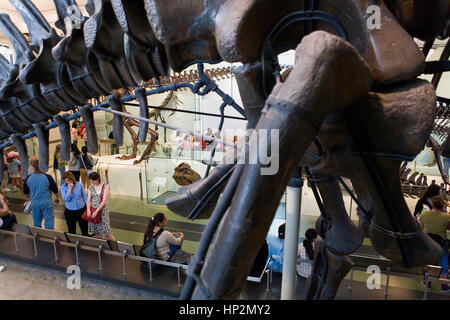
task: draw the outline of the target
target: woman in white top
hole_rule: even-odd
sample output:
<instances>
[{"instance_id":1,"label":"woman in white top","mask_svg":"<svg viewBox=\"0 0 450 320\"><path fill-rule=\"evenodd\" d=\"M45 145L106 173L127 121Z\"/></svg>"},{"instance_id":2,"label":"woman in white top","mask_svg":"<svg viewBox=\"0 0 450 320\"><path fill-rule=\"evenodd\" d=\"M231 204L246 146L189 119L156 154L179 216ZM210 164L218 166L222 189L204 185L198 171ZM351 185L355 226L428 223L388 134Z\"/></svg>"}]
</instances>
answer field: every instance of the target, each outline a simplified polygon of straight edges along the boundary
<instances>
[{"instance_id":1,"label":"woman in white top","mask_svg":"<svg viewBox=\"0 0 450 320\"><path fill-rule=\"evenodd\" d=\"M317 239L318 233L316 229L311 228L306 231L305 236L305 240L299 244L298 249L298 254L297 258L305 260L310 260L311 262L300 262L297 266L297 272L299 276L306 278L311 274L312 270L312 263L314 256L314 241Z\"/></svg>"},{"instance_id":2,"label":"woman in white top","mask_svg":"<svg viewBox=\"0 0 450 320\"><path fill-rule=\"evenodd\" d=\"M170 245L180 247L184 239L184 234L181 232L174 232L172 233L166 230L164 230L159 236L156 242L156 252L159 259L166 261L170 259L174 252L170 256L169 254L171 250ZM146 232L144 236L144 244L148 242L160 229L167 227L167 217L162 213L156 213L154 217L150 221Z\"/></svg>"}]
</instances>

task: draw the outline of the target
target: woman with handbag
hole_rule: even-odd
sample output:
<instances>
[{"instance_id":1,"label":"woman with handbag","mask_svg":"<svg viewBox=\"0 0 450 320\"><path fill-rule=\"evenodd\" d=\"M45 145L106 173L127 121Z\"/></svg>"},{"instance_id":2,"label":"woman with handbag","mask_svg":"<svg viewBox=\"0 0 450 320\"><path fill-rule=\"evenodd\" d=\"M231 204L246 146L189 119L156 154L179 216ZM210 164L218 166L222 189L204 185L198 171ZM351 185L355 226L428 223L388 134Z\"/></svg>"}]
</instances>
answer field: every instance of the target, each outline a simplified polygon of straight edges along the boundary
<instances>
[{"instance_id":1,"label":"woman with handbag","mask_svg":"<svg viewBox=\"0 0 450 320\"><path fill-rule=\"evenodd\" d=\"M107 202L110 194L110 189L108 185L104 183L101 183L99 174L96 172L92 172L89 176L90 182L91 184L88 190L88 194L86 208L87 206L86 212L83 216L83 219L88 220L88 232L94 234L98 238L103 238L104 236L109 240L116 240L112 234L112 230L110 224L110 214Z\"/></svg>"},{"instance_id":2,"label":"woman with handbag","mask_svg":"<svg viewBox=\"0 0 450 320\"><path fill-rule=\"evenodd\" d=\"M86 210L87 197L84 189L81 183L76 181L74 176L72 172L66 171L62 176L63 183L61 187L61 194L63 199L65 203L65 209L64 214L68 228L68 232L72 234L76 234L76 225L77 221L83 236L89 236L88 229L88 223L86 220L82 219L82 215Z\"/></svg>"}]
</instances>

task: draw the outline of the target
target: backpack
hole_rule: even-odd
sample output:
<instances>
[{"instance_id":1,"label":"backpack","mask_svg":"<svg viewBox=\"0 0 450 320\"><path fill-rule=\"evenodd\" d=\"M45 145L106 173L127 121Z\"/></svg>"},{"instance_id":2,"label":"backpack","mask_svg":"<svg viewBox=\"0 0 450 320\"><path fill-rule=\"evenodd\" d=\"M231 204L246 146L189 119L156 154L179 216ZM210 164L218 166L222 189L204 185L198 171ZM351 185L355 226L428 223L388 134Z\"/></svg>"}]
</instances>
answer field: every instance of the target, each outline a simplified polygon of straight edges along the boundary
<instances>
[{"instance_id":1,"label":"backpack","mask_svg":"<svg viewBox=\"0 0 450 320\"><path fill-rule=\"evenodd\" d=\"M164 230L162 227L161 229L159 229L157 233L153 235L151 239L144 244L140 251L139 255L142 256L153 259L159 259L159 258L156 251L156 244L157 240ZM142 265L148 269L149 269L149 263L147 262L142 262ZM154 264L152 264L152 269L153 269L157 266Z\"/></svg>"}]
</instances>

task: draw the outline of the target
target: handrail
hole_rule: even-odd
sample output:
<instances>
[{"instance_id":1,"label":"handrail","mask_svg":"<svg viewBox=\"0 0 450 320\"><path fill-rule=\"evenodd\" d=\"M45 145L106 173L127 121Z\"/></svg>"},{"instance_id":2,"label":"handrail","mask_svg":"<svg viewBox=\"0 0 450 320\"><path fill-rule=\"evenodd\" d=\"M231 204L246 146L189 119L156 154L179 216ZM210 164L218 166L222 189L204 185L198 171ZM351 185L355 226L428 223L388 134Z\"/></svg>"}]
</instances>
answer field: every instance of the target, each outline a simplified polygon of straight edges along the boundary
<instances>
[{"instance_id":1,"label":"handrail","mask_svg":"<svg viewBox=\"0 0 450 320\"><path fill-rule=\"evenodd\" d=\"M129 258L129 259L158 264L176 268L188 269L188 265L185 265L177 263L161 260L144 257L140 256L130 255L127 254L125 258ZM0 234L1 233L12 236L17 235L32 240L35 236L12 231L4 230L0 230ZM100 251L108 255L122 257L124 253L106 249ZM80 249L92 252L100 252L99 248L90 246L82 245L78 245ZM77 246L76 244L71 242L58 240L58 244L63 246L75 248ZM38 240L47 243L53 244L55 240L50 238L44 237L38 237Z\"/></svg>"},{"instance_id":2,"label":"handrail","mask_svg":"<svg viewBox=\"0 0 450 320\"><path fill-rule=\"evenodd\" d=\"M32 240L36 237L39 241L56 245L56 243L66 247L79 248L86 251L95 252L99 254L103 253L107 255L119 257L123 259L128 259L160 265L177 268L178 270L178 284L180 287L180 276L179 272L180 268L187 270L189 266L172 262L149 258L136 255L129 255L127 250L123 250L127 252L119 252L98 247L76 244L71 242L52 239L50 238L37 236L37 233L30 235L7 230L0 230L0 233L10 236L18 236ZM419 279L423 279L423 275L414 273L410 273L391 271L389 266L387 271L381 270L381 273L385 273L389 275L393 275L410 278ZM392 261L383 257L377 257L361 254L351 254L350 257L369 259L375 261L392 262ZM429 282L450 284L450 279L431 277L430 276L426 278ZM271 268L269 266L273 256L269 256L264 269L264 272ZM311 264L314 263L310 260L298 258L296 262L302 262ZM355 265L351 270L365 270L365 268ZM256 277L247 276L247 281L260 282L254 280ZM126 266L124 264L124 271L123 276L127 275L125 271ZM150 281L152 281L152 273L150 268ZM268 276L267 288L269 288L269 278ZM55 260L56 258L56 251L55 253ZM16 246L16 252L18 249Z\"/></svg>"}]
</instances>

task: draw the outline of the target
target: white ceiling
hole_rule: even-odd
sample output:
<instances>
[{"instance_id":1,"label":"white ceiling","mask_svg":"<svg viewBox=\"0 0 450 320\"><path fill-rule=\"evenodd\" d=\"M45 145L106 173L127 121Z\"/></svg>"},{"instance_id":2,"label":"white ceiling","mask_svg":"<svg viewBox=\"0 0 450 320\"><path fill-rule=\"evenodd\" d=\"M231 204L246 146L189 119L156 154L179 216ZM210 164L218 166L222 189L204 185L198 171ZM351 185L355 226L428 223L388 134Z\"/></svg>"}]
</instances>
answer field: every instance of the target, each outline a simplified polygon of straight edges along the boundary
<instances>
[{"instance_id":1,"label":"white ceiling","mask_svg":"<svg viewBox=\"0 0 450 320\"><path fill-rule=\"evenodd\" d=\"M49 23L53 26L57 19L57 15L53 0L31 0L32 3L38 8ZM28 33L27 28L23 20L19 14L15 10L12 4L7 0L0 0L0 13L5 13L9 15L11 19L19 29L21 31L24 33ZM87 16L87 14L84 8L87 0L75 0L78 5L83 13L83 14ZM0 31L0 43L8 43L8 42L4 35Z\"/></svg>"}]
</instances>

